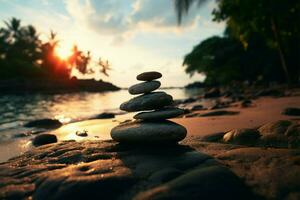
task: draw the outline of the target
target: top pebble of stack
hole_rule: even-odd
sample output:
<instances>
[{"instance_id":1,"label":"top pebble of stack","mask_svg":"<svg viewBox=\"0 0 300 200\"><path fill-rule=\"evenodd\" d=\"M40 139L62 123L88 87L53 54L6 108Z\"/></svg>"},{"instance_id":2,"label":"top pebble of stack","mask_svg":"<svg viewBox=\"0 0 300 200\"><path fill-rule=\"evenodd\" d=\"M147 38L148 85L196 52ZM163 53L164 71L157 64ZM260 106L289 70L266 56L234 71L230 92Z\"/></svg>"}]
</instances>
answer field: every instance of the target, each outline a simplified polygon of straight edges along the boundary
<instances>
[{"instance_id":1,"label":"top pebble of stack","mask_svg":"<svg viewBox=\"0 0 300 200\"><path fill-rule=\"evenodd\" d=\"M150 81L161 78L162 76L162 74L158 72L152 71L150 72L146 72L142 73L137 76L137 80L144 81Z\"/></svg>"}]
</instances>

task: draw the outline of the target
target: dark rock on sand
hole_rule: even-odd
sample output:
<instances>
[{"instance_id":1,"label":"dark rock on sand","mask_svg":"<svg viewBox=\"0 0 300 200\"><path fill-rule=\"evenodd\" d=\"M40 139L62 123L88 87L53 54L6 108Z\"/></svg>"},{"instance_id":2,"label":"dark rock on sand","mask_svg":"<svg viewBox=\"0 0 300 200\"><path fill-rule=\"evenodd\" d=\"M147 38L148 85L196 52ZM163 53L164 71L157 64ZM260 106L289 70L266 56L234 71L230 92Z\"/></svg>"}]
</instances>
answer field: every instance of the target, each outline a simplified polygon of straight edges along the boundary
<instances>
[{"instance_id":1,"label":"dark rock on sand","mask_svg":"<svg viewBox=\"0 0 300 200\"><path fill-rule=\"evenodd\" d=\"M158 144L171 143L175 143L185 138L187 131L184 127L171 121L163 120L158 123L150 121L138 121L122 124L116 127L111 130L111 137L116 141L124 143L133 143L138 144L153 143Z\"/></svg>"},{"instance_id":2,"label":"dark rock on sand","mask_svg":"<svg viewBox=\"0 0 300 200\"><path fill-rule=\"evenodd\" d=\"M248 99L244 99L246 100L241 101L240 106L243 108L250 107L252 105L252 101Z\"/></svg>"},{"instance_id":3,"label":"dark rock on sand","mask_svg":"<svg viewBox=\"0 0 300 200\"><path fill-rule=\"evenodd\" d=\"M289 126L293 124L293 122L288 120L279 120L279 121L268 123L262 126L258 129L261 135L264 136L272 134L283 135L285 133Z\"/></svg>"},{"instance_id":4,"label":"dark rock on sand","mask_svg":"<svg viewBox=\"0 0 300 200\"><path fill-rule=\"evenodd\" d=\"M163 109L147 112L141 112L137 114L132 118L136 119L149 120L164 119L168 119L180 116L180 115L184 114L184 110L177 108L163 108Z\"/></svg>"},{"instance_id":5,"label":"dark rock on sand","mask_svg":"<svg viewBox=\"0 0 300 200\"><path fill-rule=\"evenodd\" d=\"M223 141L225 142L242 145L255 145L260 137L260 134L258 130L254 129L237 129L226 133L223 137Z\"/></svg>"},{"instance_id":6,"label":"dark rock on sand","mask_svg":"<svg viewBox=\"0 0 300 200\"><path fill-rule=\"evenodd\" d=\"M184 99L183 98L182 103L186 104L187 103L192 103L197 101L197 98L191 97L189 98Z\"/></svg>"},{"instance_id":7,"label":"dark rock on sand","mask_svg":"<svg viewBox=\"0 0 300 200\"><path fill-rule=\"evenodd\" d=\"M125 102L120 105L120 109L126 111L131 112L147 110L152 110L162 108L162 107L171 105L173 100L172 96L169 95L164 92L154 92L152 93L146 94L138 96L129 100L130 101Z\"/></svg>"},{"instance_id":8,"label":"dark rock on sand","mask_svg":"<svg viewBox=\"0 0 300 200\"><path fill-rule=\"evenodd\" d=\"M128 89L129 93L134 95L137 94L149 93L159 88L161 84L159 81L147 81L149 82L144 82L136 84L132 86Z\"/></svg>"},{"instance_id":9,"label":"dark rock on sand","mask_svg":"<svg viewBox=\"0 0 300 200\"><path fill-rule=\"evenodd\" d=\"M106 112L102 112L104 113L99 114L94 117L91 118L93 119L108 119L115 118L115 113Z\"/></svg>"},{"instance_id":10,"label":"dark rock on sand","mask_svg":"<svg viewBox=\"0 0 300 200\"><path fill-rule=\"evenodd\" d=\"M33 140L32 142L34 144L32 145L39 146L52 143L56 143L57 141L57 137L55 135L51 134L43 134L36 136Z\"/></svg>"},{"instance_id":11,"label":"dark rock on sand","mask_svg":"<svg viewBox=\"0 0 300 200\"><path fill-rule=\"evenodd\" d=\"M300 108L296 108L290 107L289 108L285 108L282 113L282 114L292 116L300 116Z\"/></svg>"},{"instance_id":12,"label":"dark rock on sand","mask_svg":"<svg viewBox=\"0 0 300 200\"><path fill-rule=\"evenodd\" d=\"M225 108L229 107L229 103L227 102L215 101L217 102L213 102L215 103L210 107L208 109L212 110Z\"/></svg>"},{"instance_id":13,"label":"dark rock on sand","mask_svg":"<svg viewBox=\"0 0 300 200\"><path fill-rule=\"evenodd\" d=\"M208 91L204 93L204 98L214 98L222 96L221 95L221 93L219 89L217 88L213 88Z\"/></svg>"},{"instance_id":14,"label":"dark rock on sand","mask_svg":"<svg viewBox=\"0 0 300 200\"><path fill-rule=\"evenodd\" d=\"M221 110L217 110L219 111L214 111L201 114L199 116L203 117L216 116L231 115L236 115L240 113L237 111L233 111Z\"/></svg>"},{"instance_id":15,"label":"dark rock on sand","mask_svg":"<svg viewBox=\"0 0 300 200\"><path fill-rule=\"evenodd\" d=\"M261 145L266 146L276 147L283 148L299 148L300 146L300 125L297 123L292 121L284 120L280 120L280 121L269 123L263 126L258 129L260 132L261 136L260 141Z\"/></svg>"},{"instance_id":16,"label":"dark rock on sand","mask_svg":"<svg viewBox=\"0 0 300 200\"><path fill-rule=\"evenodd\" d=\"M201 141L210 142L221 142L223 138L223 136L226 134L223 132L217 132L219 133L215 133L207 135L206 135L200 138Z\"/></svg>"},{"instance_id":17,"label":"dark rock on sand","mask_svg":"<svg viewBox=\"0 0 300 200\"><path fill-rule=\"evenodd\" d=\"M146 81L150 81L161 78L162 76L162 74L161 73L154 71L150 71L152 72L146 72L142 73L137 76L137 80Z\"/></svg>"},{"instance_id":18,"label":"dark rock on sand","mask_svg":"<svg viewBox=\"0 0 300 200\"><path fill-rule=\"evenodd\" d=\"M204 105L198 104L193 106L192 105L191 111L195 111L204 110L206 109L202 106Z\"/></svg>"},{"instance_id":19,"label":"dark rock on sand","mask_svg":"<svg viewBox=\"0 0 300 200\"><path fill-rule=\"evenodd\" d=\"M41 120L37 120L31 121L25 124L24 127L34 127L50 129L57 128L61 126L62 126L62 124L59 120L53 119L39 119Z\"/></svg>"},{"instance_id":20,"label":"dark rock on sand","mask_svg":"<svg viewBox=\"0 0 300 200\"><path fill-rule=\"evenodd\" d=\"M267 134L269 135L265 135L260 138L260 146L268 147L283 148L288 148L288 139L285 135L275 134Z\"/></svg>"},{"instance_id":21,"label":"dark rock on sand","mask_svg":"<svg viewBox=\"0 0 300 200\"><path fill-rule=\"evenodd\" d=\"M83 137L87 137L88 135L87 131L85 130L83 131L76 131L75 135L76 134L78 136Z\"/></svg>"},{"instance_id":22,"label":"dark rock on sand","mask_svg":"<svg viewBox=\"0 0 300 200\"><path fill-rule=\"evenodd\" d=\"M287 138L288 136L288 144L289 148L299 148L300 146L300 124L295 124L297 123L293 124L286 130L285 135Z\"/></svg>"}]
</instances>

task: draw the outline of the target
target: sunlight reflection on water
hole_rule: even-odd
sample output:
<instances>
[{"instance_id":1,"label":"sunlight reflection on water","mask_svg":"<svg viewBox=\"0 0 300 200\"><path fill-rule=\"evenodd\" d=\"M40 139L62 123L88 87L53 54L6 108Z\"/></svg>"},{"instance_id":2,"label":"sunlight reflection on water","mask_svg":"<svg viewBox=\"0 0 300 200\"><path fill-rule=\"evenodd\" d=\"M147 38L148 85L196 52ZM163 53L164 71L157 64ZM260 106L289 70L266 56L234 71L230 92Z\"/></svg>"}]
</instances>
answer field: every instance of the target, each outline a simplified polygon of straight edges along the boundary
<instances>
[{"instance_id":1,"label":"sunlight reflection on water","mask_svg":"<svg viewBox=\"0 0 300 200\"><path fill-rule=\"evenodd\" d=\"M119 105L132 97L126 90L121 90L116 92L96 93L89 93L85 92L65 94L37 94L15 95L6 95L0 96L0 131L3 130L21 125L28 121L45 118L55 118L59 120L63 123L85 119L89 118L102 112L107 111L118 112ZM196 94L200 94L201 90L168 89L166 92L173 96L174 99L178 99L187 98Z\"/></svg>"},{"instance_id":2,"label":"sunlight reflection on water","mask_svg":"<svg viewBox=\"0 0 300 200\"><path fill-rule=\"evenodd\" d=\"M6 160L11 157L16 156L32 148L32 143L30 142L34 135L18 138L14 137L21 133L26 133L32 130L21 126L26 122L33 120L45 118L54 118L67 125L51 132L58 137L58 140L105 140L110 139L110 130L122 121L132 118L133 113L122 115L116 115L115 119L109 119L81 121L79 120L87 119L102 112L119 112L118 105L133 97L125 90L115 92L99 93L77 93L67 94L43 95L39 94L31 95L5 95L0 97L0 124L0 162ZM168 89L164 91L173 96L174 99L182 99L201 94L201 90ZM87 131L88 137L81 137L75 134L78 131ZM79 122L67 124L73 121L79 121Z\"/></svg>"}]
</instances>

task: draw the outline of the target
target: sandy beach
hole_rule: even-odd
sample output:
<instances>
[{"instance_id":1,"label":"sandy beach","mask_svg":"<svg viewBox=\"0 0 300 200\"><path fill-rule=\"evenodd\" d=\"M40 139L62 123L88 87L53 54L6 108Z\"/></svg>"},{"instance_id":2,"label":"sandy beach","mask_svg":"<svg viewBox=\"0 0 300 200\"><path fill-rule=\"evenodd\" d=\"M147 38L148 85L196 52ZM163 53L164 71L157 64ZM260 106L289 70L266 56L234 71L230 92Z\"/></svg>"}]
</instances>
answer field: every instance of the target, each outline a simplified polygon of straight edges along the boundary
<instances>
[{"instance_id":1,"label":"sandy beach","mask_svg":"<svg viewBox=\"0 0 300 200\"><path fill-rule=\"evenodd\" d=\"M214 111L222 110L239 112L239 114L233 115L198 117L199 116L189 117L183 116L179 118L175 118L170 120L185 126L187 130L187 138L191 137L195 137L199 138L213 134L222 132L224 133L234 129L249 128L256 128L264 124L281 120L293 120L299 122L299 117L285 115L281 112L288 107L300 107L300 96L291 96L289 97L280 97L276 98L272 97L262 97L254 100L250 107L242 108L239 102L233 104L227 108L213 110ZM88 120L67 124L58 129L49 132L57 135L58 141L71 140L81 141L84 140L107 140L111 139L110 133L111 129L123 121L132 119L133 113L117 115L115 119L98 119ZM31 141L32 137L22 138L4 143L0 147L0 160L5 161L10 158L33 148ZM87 137L82 137L75 135L76 131L82 131L85 130L89 133ZM212 112L212 110L202 110L204 111L194 111L193 114L200 114ZM192 103L187 103L186 106L191 107L199 103L194 102Z\"/></svg>"},{"instance_id":2,"label":"sandy beach","mask_svg":"<svg viewBox=\"0 0 300 200\"><path fill-rule=\"evenodd\" d=\"M215 133L229 131L233 129L246 128L255 128L267 123L276 121L281 120L293 120L299 121L299 117L288 116L281 114L283 110L288 107L300 107L300 96L295 96L293 97L282 97L278 98L268 97L263 97L253 101L253 104L249 107L245 108L241 108L238 103L226 109L220 109L225 110L236 111L240 114L229 116L198 117L174 119L174 121L183 125L188 129L188 136L203 136ZM206 113L212 111L195 111L195 113Z\"/></svg>"},{"instance_id":3,"label":"sandy beach","mask_svg":"<svg viewBox=\"0 0 300 200\"><path fill-rule=\"evenodd\" d=\"M57 137L57 142L36 147L32 145L34 135L1 145L0 154L3 163L0 164L1 177L3 186L0 190L0 198L25 198L32 196L38 199L45 198L58 199L67 198L76 199L106 196L113 198L138 199L182 199L188 196L192 199L205 198L217 199L222 198L229 199L282 199L293 200L299 197L299 180L300 176L298 138L299 116L292 116L282 113L287 108L300 108L300 96L296 95L279 97L264 96L254 99L246 106L241 106L242 101L235 101L219 109L202 109L194 111L190 108L206 103L202 99L179 105L189 110L186 114L170 120L184 126L187 130L187 137L177 145L155 145L154 149L150 146L141 147L132 145L121 145L111 140L110 130L119 124L132 120L134 113L117 115L111 119L92 119L66 124L59 128L42 133L51 134ZM235 132L227 142L224 137L232 130L251 130L250 134L259 133L255 130L262 131L260 137L255 139L247 137L247 132ZM96 187L106 192L100 195L93 190L87 194L90 187ZM60 188L59 192L51 193L49 187ZM36 179L42 180L43 184L38 187L35 183ZM75 184L81 188L75 192L72 188ZM217 113L216 116L204 116L209 113ZM80 136L77 132L86 133L84 137ZM206 183L214 186L206 188ZM191 197L191 192L198 195ZM297 134L293 136L286 137L290 134ZM283 170L289 172L281 174ZM144 189L139 188L142 184Z\"/></svg>"}]
</instances>

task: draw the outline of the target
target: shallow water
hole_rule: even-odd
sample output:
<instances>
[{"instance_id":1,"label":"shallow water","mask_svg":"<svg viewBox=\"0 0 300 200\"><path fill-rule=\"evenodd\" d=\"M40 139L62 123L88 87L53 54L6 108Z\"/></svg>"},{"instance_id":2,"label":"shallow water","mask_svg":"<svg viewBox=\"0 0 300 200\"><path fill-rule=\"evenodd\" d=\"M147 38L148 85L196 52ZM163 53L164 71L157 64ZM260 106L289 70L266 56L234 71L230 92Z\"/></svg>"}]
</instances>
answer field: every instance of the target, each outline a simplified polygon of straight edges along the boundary
<instances>
[{"instance_id":1,"label":"shallow water","mask_svg":"<svg viewBox=\"0 0 300 200\"><path fill-rule=\"evenodd\" d=\"M37 94L15 95L0 95L0 102L0 161L3 161L10 157L14 156L31 148L30 140L33 136L22 138L16 138L15 136L20 133L25 133L33 129L24 128L23 124L29 121L45 118L56 118L65 124L86 119L106 111L109 112L119 112L119 104L133 97L125 90L120 90L120 91L101 93L89 93L85 92L65 94ZM174 97L174 99L182 99L192 97L202 94L202 90L169 89L163 90ZM80 139L79 137L73 138L74 134L69 134L60 131L59 139ZM104 132L108 132L111 127L115 123L108 123L104 120L103 122ZM107 136L101 138L100 129L99 132L99 137L93 139L108 139ZM73 126L68 125L63 130ZM118 119L123 116L118 116L116 119Z\"/></svg>"},{"instance_id":2,"label":"shallow water","mask_svg":"<svg viewBox=\"0 0 300 200\"><path fill-rule=\"evenodd\" d=\"M15 95L4 95L0 96L0 133L11 128L21 126L28 121L45 118L55 118L64 123L86 119L94 115L107 111L118 112L118 108L121 103L132 97L132 96L128 94L127 89L114 92L98 93L85 93L87 92L64 94L37 94ZM181 99L190 97L201 93L201 90L167 89L166 92L172 95L174 99Z\"/></svg>"}]
</instances>

